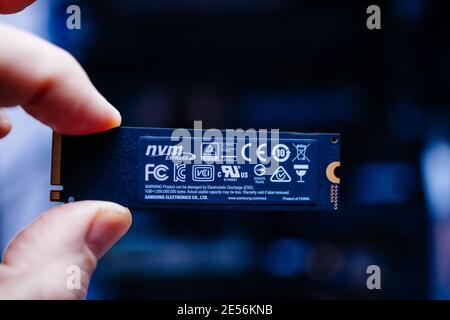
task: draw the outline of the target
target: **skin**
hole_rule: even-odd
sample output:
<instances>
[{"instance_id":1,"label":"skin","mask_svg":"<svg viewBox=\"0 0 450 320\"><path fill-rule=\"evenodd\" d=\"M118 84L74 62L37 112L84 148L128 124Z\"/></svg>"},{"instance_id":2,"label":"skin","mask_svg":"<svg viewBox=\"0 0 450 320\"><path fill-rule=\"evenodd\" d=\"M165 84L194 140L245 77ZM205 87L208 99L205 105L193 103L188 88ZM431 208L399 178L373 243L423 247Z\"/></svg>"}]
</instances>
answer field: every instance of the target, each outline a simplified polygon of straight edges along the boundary
<instances>
[{"instance_id":1,"label":"skin","mask_svg":"<svg viewBox=\"0 0 450 320\"><path fill-rule=\"evenodd\" d=\"M128 209L114 203L95 201L84 201L54 207L42 215L17 235L9 244L5 250L0 268L0 299L85 299L90 278L99 260L128 230L131 224L131 214ZM35 36L0 23L0 42L9 44L0 46L0 138L6 136L13 127L2 108L19 105L28 113L57 132L70 135L81 135L104 131L119 126L121 122L120 114L95 88L78 62L67 52ZM35 1L29 0L0 0L0 13L7 14L18 12ZM67 268L73 265L79 266L81 271L81 289L69 289L67 283L69 276Z\"/></svg>"}]
</instances>

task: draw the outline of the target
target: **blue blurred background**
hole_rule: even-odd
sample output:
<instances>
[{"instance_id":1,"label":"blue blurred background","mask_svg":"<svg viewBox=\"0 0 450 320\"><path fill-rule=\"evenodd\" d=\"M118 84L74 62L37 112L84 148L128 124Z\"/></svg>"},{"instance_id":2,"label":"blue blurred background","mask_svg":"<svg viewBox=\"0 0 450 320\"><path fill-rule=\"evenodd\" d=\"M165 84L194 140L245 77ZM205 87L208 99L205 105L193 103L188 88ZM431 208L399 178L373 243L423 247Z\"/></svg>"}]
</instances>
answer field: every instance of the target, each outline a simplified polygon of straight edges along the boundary
<instances>
[{"instance_id":1,"label":"blue blurred background","mask_svg":"<svg viewBox=\"0 0 450 320\"><path fill-rule=\"evenodd\" d=\"M290 131L342 133L343 191L342 210L337 214L312 214L209 212L135 212L132 230L100 263L89 293L89 298L179 298L450 298L450 80L450 21L443 1L407 0L378 1L382 14L382 30L369 31L366 27L368 1L232 0L156 0L39 1L23 13L0 19L40 35L72 52L82 63L96 86L121 112L126 126L192 127L194 120L203 120L204 127L227 128L277 128ZM48 206L51 132L27 116L19 109L9 110L16 129L0 143L0 243L3 248L17 231ZM382 290L369 291L366 287L366 267L379 264L382 272ZM66 8L71 4L80 5L83 29L70 31L66 27Z\"/></svg>"}]
</instances>

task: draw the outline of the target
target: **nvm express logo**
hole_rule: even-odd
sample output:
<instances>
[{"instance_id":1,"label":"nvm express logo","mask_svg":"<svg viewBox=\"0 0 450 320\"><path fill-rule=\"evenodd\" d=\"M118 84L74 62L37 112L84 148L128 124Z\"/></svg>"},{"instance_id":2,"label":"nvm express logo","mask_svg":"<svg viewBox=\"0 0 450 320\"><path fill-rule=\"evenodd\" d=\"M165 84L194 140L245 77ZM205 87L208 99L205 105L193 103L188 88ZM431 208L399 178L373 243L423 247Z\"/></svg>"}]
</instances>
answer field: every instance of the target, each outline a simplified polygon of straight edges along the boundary
<instances>
[{"instance_id":1,"label":"nvm express logo","mask_svg":"<svg viewBox=\"0 0 450 320\"><path fill-rule=\"evenodd\" d=\"M179 161L191 161L195 159L195 155L189 152L185 152L182 145L148 145L146 151L146 156L153 157L166 156L166 160Z\"/></svg>"}]
</instances>

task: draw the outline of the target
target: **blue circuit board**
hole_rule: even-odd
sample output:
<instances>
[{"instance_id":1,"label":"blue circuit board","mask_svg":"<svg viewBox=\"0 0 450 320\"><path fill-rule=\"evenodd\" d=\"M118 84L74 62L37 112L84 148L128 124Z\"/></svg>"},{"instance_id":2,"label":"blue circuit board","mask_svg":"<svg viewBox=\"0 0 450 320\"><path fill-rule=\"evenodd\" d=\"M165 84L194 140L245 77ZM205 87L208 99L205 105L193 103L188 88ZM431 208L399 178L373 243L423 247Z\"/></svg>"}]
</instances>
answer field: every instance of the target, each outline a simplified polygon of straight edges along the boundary
<instances>
[{"instance_id":1,"label":"blue circuit board","mask_svg":"<svg viewBox=\"0 0 450 320\"><path fill-rule=\"evenodd\" d=\"M130 128L123 127L103 133L80 137L54 135L52 167L52 185L61 186L62 190L51 190L51 201L64 202L90 199L114 201L131 208L222 209L301 211L338 211L340 178L335 173L340 164L340 134L314 134L278 132L274 134L270 131L260 135L245 134L229 135L227 131L219 131L221 137L208 135L206 131L180 129Z\"/></svg>"}]
</instances>

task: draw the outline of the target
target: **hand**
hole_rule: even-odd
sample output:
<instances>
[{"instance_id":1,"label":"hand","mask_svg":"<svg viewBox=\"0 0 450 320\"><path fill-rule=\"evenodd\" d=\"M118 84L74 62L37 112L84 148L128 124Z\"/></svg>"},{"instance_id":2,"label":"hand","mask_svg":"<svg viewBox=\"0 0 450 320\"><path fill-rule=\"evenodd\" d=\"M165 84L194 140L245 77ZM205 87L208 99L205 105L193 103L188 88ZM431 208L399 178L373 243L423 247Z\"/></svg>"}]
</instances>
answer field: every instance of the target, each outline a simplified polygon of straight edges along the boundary
<instances>
[{"instance_id":1,"label":"hand","mask_svg":"<svg viewBox=\"0 0 450 320\"><path fill-rule=\"evenodd\" d=\"M126 233L131 223L131 215L128 209L113 203L92 201L86 201L58 206L43 214L12 241L4 252L3 262L0 266L0 299L80 299L85 297L90 277L96 266L98 259L119 239ZM87 134L107 130L120 125L121 119L119 112L98 93L81 67L72 56L63 50L34 36L0 23L0 138L4 137L11 129L11 125L1 107L21 105L24 110L59 133L75 135ZM0 0L0 13L11 13L19 11L34 1L28 0ZM71 289L67 285L68 280L67 267L77 265L81 271L81 289Z\"/></svg>"}]
</instances>

